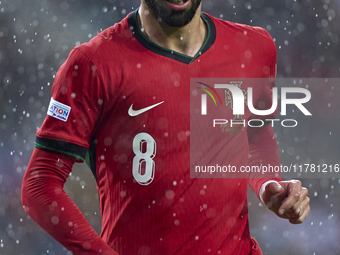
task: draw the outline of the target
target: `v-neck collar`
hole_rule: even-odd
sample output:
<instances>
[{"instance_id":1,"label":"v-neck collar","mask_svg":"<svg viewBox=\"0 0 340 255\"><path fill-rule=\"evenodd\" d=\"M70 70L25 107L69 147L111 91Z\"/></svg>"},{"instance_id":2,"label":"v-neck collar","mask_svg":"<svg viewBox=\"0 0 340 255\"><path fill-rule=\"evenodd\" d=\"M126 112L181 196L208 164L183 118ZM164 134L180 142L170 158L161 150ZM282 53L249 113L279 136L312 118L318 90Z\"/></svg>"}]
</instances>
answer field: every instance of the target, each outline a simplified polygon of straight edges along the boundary
<instances>
[{"instance_id":1,"label":"v-neck collar","mask_svg":"<svg viewBox=\"0 0 340 255\"><path fill-rule=\"evenodd\" d=\"M204 43L194 57L189 56L172 50L168 49L157 44L148 39L141 31L138 21L138 7L134 12L130 13L128 17L128 22L130 29L134 35L137 40L146 48L151 51L162 56L173 59L182 63L189 64L197 58L204 53L214 44L216 37L216 30L215 26L213 22L207 14L201 13L201 17L207 26L208 33Z\"/></svg>"}]
</instances>

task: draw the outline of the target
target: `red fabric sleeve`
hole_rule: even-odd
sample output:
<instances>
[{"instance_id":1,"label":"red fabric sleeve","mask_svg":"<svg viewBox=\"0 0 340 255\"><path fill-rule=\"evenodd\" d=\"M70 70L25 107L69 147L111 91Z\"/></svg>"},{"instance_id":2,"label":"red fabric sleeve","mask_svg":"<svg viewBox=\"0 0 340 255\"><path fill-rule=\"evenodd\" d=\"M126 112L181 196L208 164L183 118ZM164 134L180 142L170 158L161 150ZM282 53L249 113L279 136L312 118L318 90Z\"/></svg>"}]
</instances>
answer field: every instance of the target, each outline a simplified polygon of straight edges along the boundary
<instances>
[{"instance_id":1,"label":"red fabric sleeve","mask_svg":"<svg viewBox=\"0 0 340 255\"><path fill-rule=\"evenodd\" d=\"M43 229L75 255L117 255L118 253L111 249L100 237L91 226L78 208L65 192L63 187L75 161L74 157L69 156L46 150L35 148L22 183L22 202L24 209Z\"/></svg>"},{"instance_id":2,"label":"red fabric sleeve","mask_svg":"<svg viewBox=\"0 0 340 255\"><path fill-rule=\"evenodd\" d=\"M267 122L265 126L254 128L248 128L247 131L249 146L249 166L280 166L280 161L277 140L271 125L272 124ZM275 44L269 33L264 28L257 28L259 32L271 41L272 58L267 75L268 78L262 79L258 79L257 81L261 82L260 87L263 88L259 92L255 106L260 110L271 108L273 99L272 94L275 83L276 72L277 52ZM251 173L248 179L248 183L257 195L259 198L259 192L263 183L269 180L282 181L281 171L277 173L268 173L264 174L260 173ZM262 119L262 120L274 118L278 111L278 106L272 114L265 116L252 114L251 119Z\"/></svg>"},{"instance_id":3,"label":"red fabric sleeve","mask_svg":"<svg viewBox=\"0 0 340 255\"><path fill-rule=\"evenodd\" d=\"M267 125L260 128L248 128L249 154L249 166L266 166L269 170L269 166L276 167L280 167L280 161L277 140L271 125ZM282 181L281 172L273 172L261 173L251 173L248 179L248 184L254 191L259 198L259 191L263 183L269 180Z\"/></svg>"},{"instance_id":4,"label":"red fabric sleeve","mask_svg":"<svg viewBox=\"0 0 340 255\"><path fill-rule=\"evenodd\" d=\"M37 136L41 138L56 140L74 144L87 148L89 147L89 143L94 133L101 114L105 99L102 91L103 87L100 77L95 66L87 56L78 47L71 51L68 58L58 71L52 87L52 99L48 108L48 113L42 125L37 132ZM67 108L67 119L61 120L58 116L58 108L63 109ZM45 144L39 144L49 148L60 150ZM59 107L54 107L57 105L62 105Z\"/></svg>"}]
</instances>

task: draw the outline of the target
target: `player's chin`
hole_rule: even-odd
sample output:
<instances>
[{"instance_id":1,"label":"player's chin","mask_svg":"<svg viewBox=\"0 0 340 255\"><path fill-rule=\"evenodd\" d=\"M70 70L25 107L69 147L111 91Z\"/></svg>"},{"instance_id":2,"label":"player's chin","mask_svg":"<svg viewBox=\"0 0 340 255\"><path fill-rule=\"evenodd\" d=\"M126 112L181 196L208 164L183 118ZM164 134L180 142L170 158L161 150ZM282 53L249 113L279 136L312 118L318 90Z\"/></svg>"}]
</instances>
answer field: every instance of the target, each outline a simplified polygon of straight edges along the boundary
<instances>
[{"instance_id":1,"label":"player's chin","mask_svg":"<svg viewBox=\"0 0 340 255\"><path fill-rule=\"evenodd\" d=\"M186 25L191 22L191 21L195 15L197 9L193 8L189 8L182 10L174 10L166 8L165 7L166 10L161 17L162 23L168 26L173 27L182 27Z\"/></svg>"}]
</instances>

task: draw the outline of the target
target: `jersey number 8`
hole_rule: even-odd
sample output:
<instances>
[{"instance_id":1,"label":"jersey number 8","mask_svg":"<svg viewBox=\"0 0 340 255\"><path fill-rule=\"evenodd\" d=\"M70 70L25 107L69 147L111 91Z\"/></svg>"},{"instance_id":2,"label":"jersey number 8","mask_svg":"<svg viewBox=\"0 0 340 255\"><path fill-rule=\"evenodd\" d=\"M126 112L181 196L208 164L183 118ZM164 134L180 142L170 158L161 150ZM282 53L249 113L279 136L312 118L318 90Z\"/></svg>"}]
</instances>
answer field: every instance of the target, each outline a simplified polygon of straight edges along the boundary
<instances>
[{"instance_id":1,"label":"jersey number 8","mask_svg":"<svg viewBox=\"0 0 340 255\"><path fill-rule=\"evenodd\" d=\"M154 178L155 168L155 164L153 159L156 154L156 143L154 139L148 134L143 132L136 135L133 140L133 152L135 153L135 157L133 159L132 170L133 176L137 182L141 185L148 185L152 182Z\"/></svg>"}]
</instances>

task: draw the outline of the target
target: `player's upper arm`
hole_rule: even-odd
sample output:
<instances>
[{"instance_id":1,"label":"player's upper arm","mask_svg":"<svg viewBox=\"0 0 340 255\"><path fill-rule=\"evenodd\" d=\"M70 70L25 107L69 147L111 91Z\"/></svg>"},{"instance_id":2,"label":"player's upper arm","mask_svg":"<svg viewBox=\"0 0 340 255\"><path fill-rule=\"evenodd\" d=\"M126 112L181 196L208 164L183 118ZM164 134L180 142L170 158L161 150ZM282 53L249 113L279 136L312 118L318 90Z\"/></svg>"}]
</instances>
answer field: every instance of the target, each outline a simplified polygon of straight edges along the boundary
<instances>
[{"instance_id":1,"label":"player's upper arm","mask_svg":"<svg viewBox=\"0 0 340 255\"><path fill-rule=\"evenodd\" d=\"M37 132L36 147L54 151L73 156L83 161L87 152L91 140L97 128L102 112L105 101L105 94L102 90L102 82L96 67L88 56L78 49L73 49L66 62L60 67L53 85L51 99L48 109L47 115L42 125Z\"/></svg>"}]
</instances>

